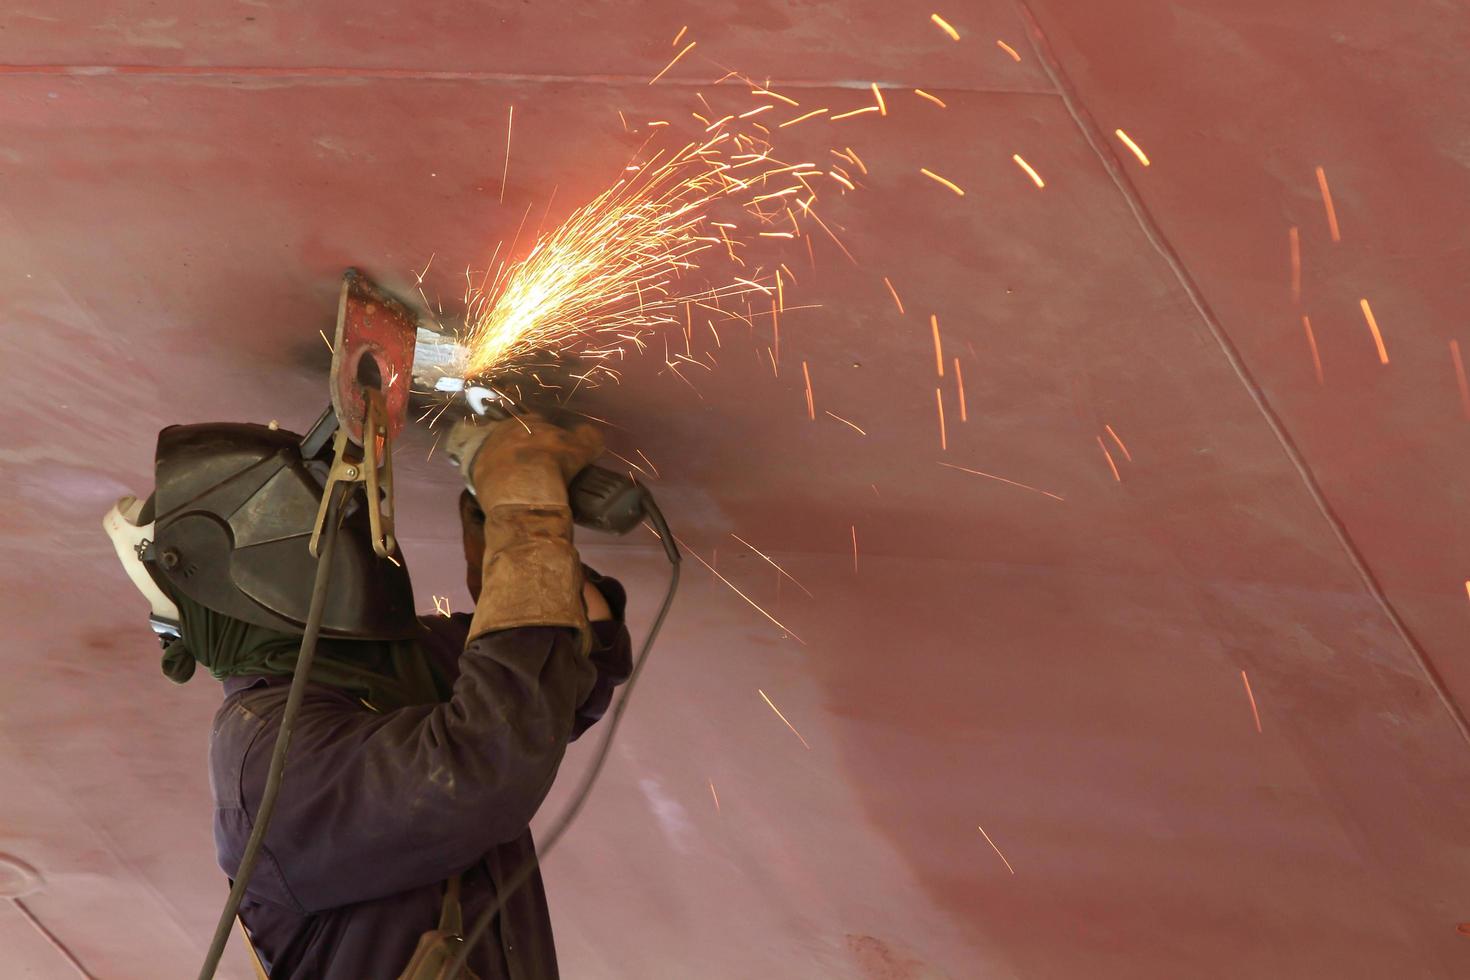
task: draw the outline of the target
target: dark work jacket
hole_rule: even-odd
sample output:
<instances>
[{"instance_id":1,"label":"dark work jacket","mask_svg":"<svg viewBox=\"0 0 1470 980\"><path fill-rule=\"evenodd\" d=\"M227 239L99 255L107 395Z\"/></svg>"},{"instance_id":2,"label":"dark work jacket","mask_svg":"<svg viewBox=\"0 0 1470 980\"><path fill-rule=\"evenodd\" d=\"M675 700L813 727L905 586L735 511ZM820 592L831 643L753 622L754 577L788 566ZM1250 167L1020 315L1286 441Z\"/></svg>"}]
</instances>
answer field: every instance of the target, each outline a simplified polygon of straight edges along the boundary
<instances>
[{"instance_id":1,"label":"dark work jacket","mask_svg":"<svg viewBox=\"0 0 1470 980\"><path fill-rule=\"evenodd\" d=\"M567 744L601 715L632 666L629 638L621 622L596 622L593 656L581 655L575 632L560 628L521 628L490 633L465 646L470 616L425 618L425 648L454 683L451 701L378 713L341 689L308 684L289 749L282 792L239 914L273 980L392 980L400 975L422 933L437 926L446 878L461 872L465 928L494 900L499 885L535 854L528 824L549 790ZM215 835L220 867L234 877L260 803L290 679L241 676L225 681L226 699L216 715L211 746L211 780L215 801ZM538 871L520 888L474 950L468 964L482 980L554 980L558 975L545 891ZM615 581L597 581L620 621L624 596Z\"/></svg>"}]
</instances>

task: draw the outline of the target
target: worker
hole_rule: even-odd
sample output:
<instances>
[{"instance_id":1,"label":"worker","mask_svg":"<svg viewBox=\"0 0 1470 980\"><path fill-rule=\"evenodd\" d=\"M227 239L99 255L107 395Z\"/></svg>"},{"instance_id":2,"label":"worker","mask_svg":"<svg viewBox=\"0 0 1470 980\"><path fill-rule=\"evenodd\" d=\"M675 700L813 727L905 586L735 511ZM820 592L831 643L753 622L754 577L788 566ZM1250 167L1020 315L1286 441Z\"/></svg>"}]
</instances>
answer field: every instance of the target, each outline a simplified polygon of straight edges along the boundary
<instances>
[{"instance_id":1,"label":"worker","mask_svg":"<svg viewBox=\"0 0 1470 980\"><path fill-rule=\"evenodd\" d=\"M601 454L601 437L588 426L568 430L530 416L521 421L457 429L454 438L468 489L460 495L460 514L473 614L415 618L402 564L373 559L365 506L345 509L316 657L292 738L279 801L239 914L260 973L276 980L392 980L403 975L421 939L454 914L469 923L496 900L503 882L535 857L529 822L548 793L568 743L599 718L632 668L622 586L583 567L573 544L567 481ZM165 639L164 672L182 684L200 663L224 684L224 700L213 723L210 759L218 864L233 879L259 805L300 642L312 566L305 545L324 472L322 459L303 456L301 438L266 426L173 426L160 433L155 492L146 502L124 497L105 522L131 579L150 600L154 628ZM516 891L467 961L478 980L547 980L558 975L545 891L538 872ZM283 577L303 589L274 588Z\"/></svg>"}]
</instances>

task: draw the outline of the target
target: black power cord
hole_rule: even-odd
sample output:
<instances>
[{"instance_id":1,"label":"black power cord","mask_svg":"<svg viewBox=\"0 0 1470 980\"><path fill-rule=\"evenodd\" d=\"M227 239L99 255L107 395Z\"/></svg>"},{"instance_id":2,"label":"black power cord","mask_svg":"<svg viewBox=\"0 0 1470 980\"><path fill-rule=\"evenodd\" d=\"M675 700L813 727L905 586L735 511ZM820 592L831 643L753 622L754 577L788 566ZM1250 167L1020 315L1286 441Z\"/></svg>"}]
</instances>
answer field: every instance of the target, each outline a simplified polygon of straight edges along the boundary
<instances>
[{"instance_id":1,"label":"black power cord","mask_svg":"<svg viewBox=\"0 0 1470 980\"><path fill-rule=\"evenodd\" d=\"M546 835L538 854L533 854L505 882L491 906L479 915L465 936L462 946L446 973L447 977L460 977L466 968L469 955L496 916L502 911L510 896L529 879L544 858L559 841L584 805L605 764L614 737L653 644L670 610L680 578L681 557L673 535L652 496L645 489L642 494L645 515L659 537L671 566L669 586L660 608L651 625L637 657L625 689L609 720L593 761L572 799Z\"/></svg>"},{"instance_id":2,"label":"black power cord","mask_svg":"<svg viewBox=\"0 0 1470 980\"><path fill-rule=\"evenodd\" d=\"M319 553L313 589L297 662L271 759L262 800L230 892L199 975L199 980L212 980L227 944L232 926L262 848L265 834L277 802L282 784L287 753L313 662L322 621L340 514L344 494L335 492L328 502L325 518L324 539ZM349 492L352 485L346 484L341 488Z\"/></svg>"}]
</instances>

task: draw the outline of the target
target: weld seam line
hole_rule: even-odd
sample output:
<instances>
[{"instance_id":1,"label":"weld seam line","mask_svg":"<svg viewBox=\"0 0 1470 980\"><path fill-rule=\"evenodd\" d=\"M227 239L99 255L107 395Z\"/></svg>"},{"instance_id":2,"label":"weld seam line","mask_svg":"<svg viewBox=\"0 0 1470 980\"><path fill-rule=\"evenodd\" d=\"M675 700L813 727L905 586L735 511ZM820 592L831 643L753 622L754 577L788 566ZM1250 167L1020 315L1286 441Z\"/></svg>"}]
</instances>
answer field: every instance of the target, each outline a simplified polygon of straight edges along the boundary
<instances>
[{"instance_id":1,"label":"weld seam line","mask_svg":"<svg viewBox=\"0 0 1470 980\"><path fill-rule=\"evenodd\" d=\"M1464 740L1470 744L1470 724L1427 654L1398 613L1329 501L1301 452L1202 293L1190 272L1159 226L1064 71L1038 21L1025 0L1014 0L1039 60L1067 110L1128 205L1144 235L1172 271L1209 332L1267 424L1365 586L1398 633Z\"/></svg>"}]
</instances>

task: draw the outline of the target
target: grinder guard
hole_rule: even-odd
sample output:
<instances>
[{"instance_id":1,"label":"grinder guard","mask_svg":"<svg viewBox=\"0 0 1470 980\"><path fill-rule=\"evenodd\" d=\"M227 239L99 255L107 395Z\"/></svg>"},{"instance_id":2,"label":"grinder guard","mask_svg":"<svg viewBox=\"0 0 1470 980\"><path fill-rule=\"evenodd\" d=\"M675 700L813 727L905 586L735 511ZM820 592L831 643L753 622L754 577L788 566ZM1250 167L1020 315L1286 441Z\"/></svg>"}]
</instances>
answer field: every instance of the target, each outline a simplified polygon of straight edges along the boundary
<instances>
[{"instance_id":1,"label":"grinder guard","mask_svg":"<svg viewBox=\"0 0 1470 980\"><path fill-rule=\"evenodd\" d=\"M315 525L330 460L329 451L303 459L301 436L255 424L217 423L167 427L160 432L156 456L156 537L146 556L170 587L212 610L249 623L292 634L302 634L317 566L307 547ZM402 639L419 631L409 576L395 544L388 562L374 554L367 509L354 491L343 508L322 626L323 635L355 639Z\"/></svg>"}]
</instances>

